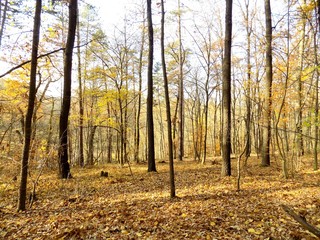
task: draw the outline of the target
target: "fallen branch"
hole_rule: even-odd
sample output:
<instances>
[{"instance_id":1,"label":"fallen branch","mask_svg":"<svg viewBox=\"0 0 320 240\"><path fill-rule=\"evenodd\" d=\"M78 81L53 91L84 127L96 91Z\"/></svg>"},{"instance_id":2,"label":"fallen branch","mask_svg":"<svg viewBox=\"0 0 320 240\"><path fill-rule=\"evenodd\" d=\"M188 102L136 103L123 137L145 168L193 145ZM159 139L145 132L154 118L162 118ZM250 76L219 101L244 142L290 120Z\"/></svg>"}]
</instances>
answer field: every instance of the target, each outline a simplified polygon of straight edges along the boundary
<instances>
[{"instance_id":1,"label":"fallen branch","mask_svg":"<svg viewBox=\"0 0 320 240\"><path fill-rule=\"evenodd\" d=\"M289 207L285 205L281 205L282 209L290 216L295 220L305 229L312 233L316 236L320 238L320 230L317 228L308 223L305 218L301 216L296 213Z\"/></svg>"}]
</instances>

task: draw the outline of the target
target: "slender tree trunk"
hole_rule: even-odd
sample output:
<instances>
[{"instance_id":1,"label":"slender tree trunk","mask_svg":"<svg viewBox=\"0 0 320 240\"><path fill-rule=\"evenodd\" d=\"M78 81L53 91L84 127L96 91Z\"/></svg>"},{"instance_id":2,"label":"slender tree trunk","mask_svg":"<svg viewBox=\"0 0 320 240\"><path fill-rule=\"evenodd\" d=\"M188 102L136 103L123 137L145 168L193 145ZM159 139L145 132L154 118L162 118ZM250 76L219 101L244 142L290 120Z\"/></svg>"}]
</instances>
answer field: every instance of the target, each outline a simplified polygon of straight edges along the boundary
<instances>
[{"instance_id":1,"label":"slender tree trunk","mask_svg":"<svg viewBox=\"0 0 320 240\"><path fill-rule=\"evenodd\" d=\"M0 18L1 22L0 33L0 46L1 48L2 41L5 25L5 24L7 17L8 1L9 0L5 0L4 7L4 9L0 11ZM1 0L0 3L1 5Z\"/></svg>"},{"instance_id":2,"label":"slender tree trunk","mask_svg":"<svg viewBox=\"0 0 320 240\"><path fill-rule=\"evenodd\" d=\"M178 140L177 137L178 139L177 128L178 111L179 103L179 97L178 95L177 100L172 123L173 123L173 131L172 135L173 133L174 149L174 159L178 158L177 157Z\"/></svg>"},{"instance_id":3,"label":"slender tree trunk","mask_svg":"<svg viewBox=\"0 0 320 240\"><path fill-rule=\"evenodd\" d=\"M304 54L305 44L306 24L306 16L304 12L302 12L301 33L301 37L299 49L299 71L297 79L298 83L298 105L299 103L298 110L298 117L297 130L296 130L298 134L297 141L298 155L303 157L304 153L303 134L302 130L303 114L303 89L302 76L304 65ZM306 4L306 0L304 0L303 3Z\"/></svg>"},{"instance_id":4,"label":"slender tree trunk","mask_svg":"<svg viewBox=\"0 0 320 240\"><path fill-rule=\"evenodd\" d=\"M90 130L88 138L88 164L89 166L93 166L94 164L94 139L97 127L96 125L95 125L91 127Z\"/></svg>"},{"instance_id":5,"label":"slender tree trunk","mask_svg":"<svg viewBox=\"0 0 320 240\"><path fill-rule=\"evenodd\" d=\"M263 124L263 134L262 153L261 166L270 166L270 151L271 129L271 116L272 94L272 81L273 77L272 68L272 26L271 11L270 0L265 0L265 11L266 33L266 68L265 87L264 94Z\"/></svg>"},{"instance_id":6,"label":"slender tree trunk","mask_svg":"<svg viewBox=\"0 0 320 240\"><path fill-rule=\"evenodd\" d=\"M46 154L49 155L51 147L53 131L53 119L54 109L55 105L54 98L52 98L52 106L51 108L49 121L48 134L46 148Z\"/></svg>"},{"instance_id":7,"label":"slender tree trunk","mask_svg":"<svg viewBox=\"0 0 320 240\"><path fill-rule=\"evenodd\" d=\"M164 42L164 19L165 15L164 6L164 2L165 1L161 0L161 56L163 75L164 80L165 98L166 106L167 128L168 139L169 157L170 179L170 195L172 199L176 196L175 189L174 171L173 152L172 130L171 118L170 103L169 95L168 82L167 74L165 57Z\"/></svg>"},{"instance_id":8,"label":"slender tree trunk","mask_svg":"<svg viewBox=\"0 0 320 240\"><path fill-rule=\"evenodd\" d=\"M107 133L107 140L108 138L107 143L108 141L107 150L107 163L111 163L112 161L112 137L113 139L112 129L110 128L108 128ZM108 103L107 108L107 115L108 113L107 117L110 118L111 116L111 110L110 103Z\"/></svg>"},{"instance_id":9,"label":"slender tree trunk","mask_svg":"<svg viewBox=\"0 0 320 240\"><path fill-rule=\"evenodd\" d=\"M68 160L68 121L70 108L71 96L72 69L72 56L75 38L76 27L77 23L77 14L78 0L69 0L69 21L67 41L65 50L64 55L64 83L62 104L60 117L59 128L59 138L60 142L59 151L59 173L61 178L67 178L71 177L70 172L70 166Z\"/></svg>"},{"instance_id":10,"label":"slender tree trunk","mask_svg":"<svg viewBox=\"0 0 320 240\"><path fill-rule=\"evenodd\" d=\"M179 144L178 151L178 158L179 160L183 160L184 154L184 93L183 72L183 60L182 53L183 55L182 44L181 23L181 11L180 0L178 0L178 28L179 48L179 115L178 140Z\"/></svg>"},{"instance_id":11,"label":"slender tree trunk","mask_svg":"<svg viewBox=\"0 0 320 240\"><path fill-rule=\"evenodd\" d=\"M79 88L78 86L79 92L79 141L79 156L78 163L80 167L84 167L84 145L83 126L84 111L83 102L83 89L82 85L81 58L81 52L79 47L77 48L78 66L78 80ZM77 24L77 45L80 46L80 26L79 15L79 11L78 9Z\"/></svg>"},{"instance_id":12,"label":"slender tree trunk","mask_svg":"<svg viewBox=\"0 0 320 240\"><path fill-rule=\"evenodd\" d=\"M149 43L148 66L148 84L147 107L147 121L148 151L148 172L151 172L156 171L155 157L154 134L153 111L153 57L154 45L153 47L154 41L153 31L152 14L152 2L151 0L147 0L147 8L148 30Z\"/></svg>"},{"instance_id":13,"label":"slender tree trunk","mask_svg":"<svg viewBox=\"0 0 320 240\"><path fill-rule=\"evenodd\" d=\"M145 21L144 12L143 15L143 27L141 37L141 46L139 56L139 67L138 72L139 78L138 101L138 105L136 113L136 117L135 134L135 149L134 156L135 162L139 162L140 139L140 123L141 109L142 89L142 74L143 60L143 56L145 41Z\"/></svg>"},{"instance_id":14,"label":"slender tree trunk","mask_svg":"<svg viewBox=\"0 0 320 240\"><path fill-rule=\"evenodd\" d=\"M245 17L246 23L247 45L247 75L246 96L246 117L245 121L246 129L246 144L245 155L246 159L250 156L251 152L251 80L252 82L251 75L252 68L251 63L251 39L252 27L250 22L249 21L249 2L251 0L246 1L246 13ZM246 160L245 163L247 162Z\"/></svg>"},{"instance_id":15,"label":"slender tree trunk","mask_svg":"<svg viewBox=\"0 0 320 240\"><path fill-rule=\"evenodd\" d=\"M320 68L316 67L316 81L315 92L316 90L315 99L315 111L314 109L315 115L315 127L314 136L315 140L314 145L314 157L313 166L314 170L318 170L318 151L319 123L319 88L318 90L319 84L319 78L320 78L319 74L319 69ZM317 45L318 41L317 40L317 36L320 31L320 0L317 0L317 26L314 33L314 50L315 62L315 66L319 66L318 55L318 49Z\"/></svg>"},{"instance_id":16,"label":"slender tree trunk","mask_svg":"<svg viewBox=\"0 0 320 240\"><path fill-rule=\"evenodd\" d=\"M27 181L28 169L28 165L30 150L32 131L32 118L34 109L36 94L36 79L37 63L39 40L41 20L41 15L42 1L38 0L36 2L36 7L34 21L32 46L31 63L30 77L29 94L28 105L25 123L24 140L23 151L21 163L20 183L18 204L17 211L23 211L26 209Z\"/></svg>"},{"instance_id":17,"label":"slender tree trunk","mask_svg":"<svg viewBox=\"0 0 320 240\"><path fill-rule=\"evenodd\" d=\"M314 141L314 155L313 168L315 171L318 170L318 147L319 139L318 141L319 135L319 85L319 81L320 77L319 74L318 47L318 42L317 38L318 32L318 26L314 29L314 40L313 38L314 44L314 48L315 68L316 79L315 84L315 97L314 116L315 120ZM318 17L319 22L317 22L317 26L318 24L320 25L320 16L318 16ZM318 14L320 14L320 6L318 6ZM319 27L319 32L320 30L320 26Z\"/></svg>"},{"instance_id":18,"label":"slender tree trunk","mask_svg":"<svg viewBox=\"0 0 320 240\"><path fill-rule=\"evenodd\" d=\"M223 63L222 70L223 78L222 89L223 93L222 98L222 122L223 126L222 127L222 156L223 160L222 164L221 173L222 176L231 176L231 160L230 156L231 152L231 55L232 33L232 10L233 0L226 0L225 30L224 53Z\"/></svg>"}]
</instances>

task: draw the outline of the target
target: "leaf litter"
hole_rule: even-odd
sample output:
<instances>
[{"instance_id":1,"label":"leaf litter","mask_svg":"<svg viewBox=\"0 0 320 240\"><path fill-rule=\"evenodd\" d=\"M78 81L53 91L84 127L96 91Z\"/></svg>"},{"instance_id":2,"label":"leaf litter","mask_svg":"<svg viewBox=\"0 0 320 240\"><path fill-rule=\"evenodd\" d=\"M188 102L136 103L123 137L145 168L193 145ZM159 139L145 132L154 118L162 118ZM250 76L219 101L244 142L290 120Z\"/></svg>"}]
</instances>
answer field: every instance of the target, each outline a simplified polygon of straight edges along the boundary
<instances>
[{"instance_id":1,"label":"leaf litter","mask_svg":"<svg viewBox=\"0 0 320 240\"><path fill-rule=\"evenodd\" d=\"M48 172L41 176L37 190L37 200L30 209L24 212L17 213L15 208L19 181L13 182L9 172L1 177L1 184L7 186L0 190L1 203L0 208L0 239L265 239L318 239L305 230L282 210L280 205L285 204L291 206L311 224L320 228L320 206L319 171L310 171L310 166L306 166L304 171L295 174L294 179L285 180L278 176L281 171L275 167L263 168L259 167L256 159L252 159L247 173L242 176L241 191L236 192L236 176L220 178L220 166L208 164L202 165L192 161L180 161L175 163L176 177L176 188L177 198L170 199L169 190L169 177L167 164L158 164L158 173L147 173L144 165L132 164L133 176L130 176L128 168L112 164L81 169L82 168L72 168L74 179L64 180L57 179L55 172ZM101 169L107 169L110 177L100 177Z\"/></svg>"}]
</instances>

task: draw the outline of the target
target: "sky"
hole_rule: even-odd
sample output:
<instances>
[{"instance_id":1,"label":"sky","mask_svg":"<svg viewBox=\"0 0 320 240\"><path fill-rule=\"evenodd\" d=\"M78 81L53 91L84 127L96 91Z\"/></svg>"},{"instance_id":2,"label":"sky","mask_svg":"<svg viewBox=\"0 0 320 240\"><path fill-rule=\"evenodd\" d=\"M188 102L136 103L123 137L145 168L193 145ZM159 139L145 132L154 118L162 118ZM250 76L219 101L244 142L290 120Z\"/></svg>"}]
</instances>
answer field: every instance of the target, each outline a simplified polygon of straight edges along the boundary
<instances>
[{"instance_id":1,"label":"sky","mask_svg":"<svg viewBox=\"0 0 320 240\"><path fill-rule=\"evenodd\" d=\"M106 27L111 27L123 18L125 11L126 7L133 1L123 0L87 0L85 1L97 7L98 13L102 20L102 24Z\"/></svg>"}]
</instances>

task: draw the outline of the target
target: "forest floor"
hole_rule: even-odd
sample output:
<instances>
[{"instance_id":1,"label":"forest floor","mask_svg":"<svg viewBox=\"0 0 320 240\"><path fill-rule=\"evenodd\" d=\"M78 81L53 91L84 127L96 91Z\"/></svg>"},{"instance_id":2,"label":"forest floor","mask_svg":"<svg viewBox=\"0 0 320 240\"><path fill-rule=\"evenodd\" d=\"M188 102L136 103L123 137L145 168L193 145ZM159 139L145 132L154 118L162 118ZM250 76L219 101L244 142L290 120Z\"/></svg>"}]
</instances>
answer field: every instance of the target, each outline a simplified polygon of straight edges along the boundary
<instances>
[{"instance_id":1,"label":"forest floor","mask_svg":"<svg viewBox=\"0 0 320 240\"><path fill-rule=\"evenodd\" d=\"M233 176L220 178L220 162L213 164L209 161L205 166L192 161L175 162L176 198L170 200L168 162L157 163L157 173L146 173L146 165L131 164L132 177L128 166L120 168L117 164L111 164L89 168L72 168L73 179L59 181L55 172L46 171L40 178L36 189L37 199L27 211L17 213L16 206L19 180L13 178L17 172L16 168L9 170L9 162L0 161L0 239L318 239L313 235L305 230L281 208L281 204L288 205L313 225L320 228L320 171L312 171L310 158L303 161L301 169L294 174L293 178L286 180L281 177L280 163L272 162L272 167L262 168L256 158L250 158L247 170L241 180L241 191L236 191L236 160L233 160ZM109 172L109 177L100 177L101 170ZM36 177L31 175L28 182L32 189L32 180Z\"/></svg>"}]
</instances>

